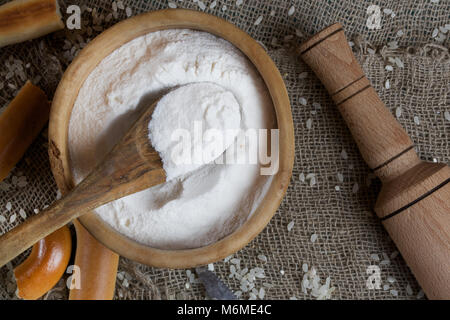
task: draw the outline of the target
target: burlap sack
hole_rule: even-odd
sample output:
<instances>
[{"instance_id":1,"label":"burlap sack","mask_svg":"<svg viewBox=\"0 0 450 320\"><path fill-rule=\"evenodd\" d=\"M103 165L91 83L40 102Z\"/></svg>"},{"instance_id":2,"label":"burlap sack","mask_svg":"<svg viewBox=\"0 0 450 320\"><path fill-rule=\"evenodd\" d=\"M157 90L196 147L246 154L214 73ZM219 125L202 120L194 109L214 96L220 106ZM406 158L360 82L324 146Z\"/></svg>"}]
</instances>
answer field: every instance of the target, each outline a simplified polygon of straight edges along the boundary
<instances>
[{"instance_id":1,"label":"burlap sack","mask_svg":"<svg viewBox=\"0 0 450 320\"><path fill-rule=\"evenodd\" d=\"M296 135L296 159L291 184L280 208L270 223L257 238L234 256L241 259L241 268L264 267L266 278L255 281L258 288L265 284L267 299L310 299L312 295L301 293L302 265L315 266L323 282L328 275L336 289L331 298L338 299L391 299L398 291L398 298L416 299L420 288L378 220L371 211L380 183L372 178L338 112L320 83L306 66L295 55L294 44L334 22L339 21L344 25L348 38L354 38L354 52L381 97L411 136L422 159L450 163L449 142L450 122L444 111L450 111L450 69L449 42L447 34L437 35L435 30L450 22L450 2L442 0L437 3L419 0L381 1L348 0L334 1L316 0L294 1L185 1L173 1L177 6L199 10L205 5L204 11L223 17L249 33L266 47L282 73L290 95ZM103 29L126 17L127 12L119 7L115 14L110 1L60 1L63 13L70 3L97 9L92 13L83 6L83 27L79 36L68 30L55 33L40 39L0 49L0 108L6 106L27 78L33 79L51 97L66 66L86 40L95 36ZM29 215L54 201L57 191L49 168L45 131L34 143L20 163L0 187L0 229L2 234L24 220L18 212L22 209ZM121 258L116 294L116 298L171 299L176 298L205 299L204 287L195 283L186 288L188 278L185 271L152 268ZM0 299L15 298L11 267L23 259L24 255L0 270ZM168 7L168 1L141 1L122 1L132 15ZM367 8L371 3L381 6L381 30L371 30L367 26ZM378 265L381 270L381 290L371 290L366 287L368 265ZM239 281L229 278L230 261L214 263L216 273L234 290L239 290ZM68 293L63 281L44 298L66 298ZM315 174L316 184L310 187L311 180L302 181L304 176ZM393 71L384 70L387 63L393 65ZM265 255L268 262L263 262L257 255ZM287 227L292 220L295 224L289 232ZM385 89L385 83L389 78L391 88ZM263 17L260 24L254 25L259 16ZM310 241L313 234L317 235L316 242ZM309 130L306 124L309 118L312 124ZM11 210L6 210L7 203L11 203Z\"/></svg>"}]
</instances>

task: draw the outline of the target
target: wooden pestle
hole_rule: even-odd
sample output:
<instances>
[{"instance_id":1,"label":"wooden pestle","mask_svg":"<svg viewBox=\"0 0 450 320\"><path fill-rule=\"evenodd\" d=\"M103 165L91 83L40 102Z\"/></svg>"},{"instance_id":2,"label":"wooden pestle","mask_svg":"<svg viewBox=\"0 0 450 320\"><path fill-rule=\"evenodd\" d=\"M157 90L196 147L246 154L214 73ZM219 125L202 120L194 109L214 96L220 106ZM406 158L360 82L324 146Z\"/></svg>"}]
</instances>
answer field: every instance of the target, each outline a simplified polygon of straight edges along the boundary
<instances>
[{"instance_id":1,"label":"wooden pestle","mask_svg":"<svg viewBox=\"0 0 450 320\"><path fill-rule=\"evenodd\" d=\"M372 170L381 180L383 185L375 206L375 211L397 246L406 262L429 298L434 299L450 299L450 168L444 164L424 162L418 158L411 140L380 99L361 69L353 54L340 24L333 24L312 37L298 48L300 55L322 82L332 97L356 141L362 156Z\"/></svg>"}]
</instances>

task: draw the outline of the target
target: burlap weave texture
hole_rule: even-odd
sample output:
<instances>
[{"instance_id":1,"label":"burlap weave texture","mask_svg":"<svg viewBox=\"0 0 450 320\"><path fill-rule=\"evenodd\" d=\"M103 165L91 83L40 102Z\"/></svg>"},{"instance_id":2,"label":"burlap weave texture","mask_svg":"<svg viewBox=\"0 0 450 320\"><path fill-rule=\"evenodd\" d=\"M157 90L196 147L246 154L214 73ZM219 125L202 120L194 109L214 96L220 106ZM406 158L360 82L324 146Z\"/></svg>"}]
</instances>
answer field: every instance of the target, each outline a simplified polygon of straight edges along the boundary
<instances>
[{"instance_id":1,"label":"burlap weave texture","mask_svg":"<svg viewBox=\"0 0 450 320\"><path fill-rule=\"evenodd\" d=\"M389 258L390 264L377 262L375 254L382 260L397 250L372 211L379 185L361 158L346 126L322 85L303 62L295 56L294 44L334 22L341 22L349 39L354 39L354 51L364 70L382 99L393 113L401 113L398 119L411 137L421 158L429 161L450 162L449 140L450 122L445 116L445 111L450 111L450 70L449 39L439 42L432 38L433 30L450 23L450 0L441 0L438 4L425 0L379 1L349 0L334 1L318 0L294 1L245 1L238 6L235 0L217 1L214 8L210 8L213 1L208 0L204 11L224 18L246 31L267 48L284 78L290 97L295 128L296 156L292 180L286 196L274 218L258 237L234 256L241 259L241 268L263 267L267 276L256 284L269 283L274 286L266 290L266 298L287 299L294 296L299 299L312 298L309 294L301 294L302 267L304 263L316 267L322 279L330 275L332 285L337 288L332 297L338 299L369 299L394 298L390 290L397 290L399 298L415 298L420 288L400 256ZM6 106L27 78L33 79L51 97L73 53L64 40L68 37L71 44L80 42L73 32L66 30L32 41L0 49L0 108ZM29 215L54 201L57 191L49 168L45 131L34 144L6 181L10 187L0 188L0 225L0 231L5 232L24 220L18 215L21 208ZM119 269L122 273L117 285L116 298L179 298L204 299L204 290L200 284L194 284L187 290L185 285L188 280L185 270L174 270L151 268L122 258ZM112 10L111 1L60 1L63 13L69 4L87 5L105 16L100 22L93 19L91 11L83 10L84 25L80 36L85 40L98 34L100 30L126 18L125 10L117 9L118 18L105 19ZM168 1L122 1L134 14L168 7ZM372 4L379 5L381 9L391 9L395 17L382 11L381 30L367 29L367 7ZM388 290L370 290L366 287L367 267L374 264L380 266L382 283L390 286ZM5 267L0 270L0 299L15 298L10 269ZM240 284L229 277L230 262L219 262L214 264L216 273L236 291ZM46 298L66 298L67 291L62 284L49 294ZM186 0L174 2L179 7L201 10L198 3ZM316 184L310 187L310 180L302 181L301 175L315 174ZM12 72L21 62L31 65L22 72ZM26 176L27 186L17 186L18 176ZM400 58L403 68L390 62L389 58ZM400 49L386 44L396 40ZM87 35L87 27L100 26ZM269 260L264 263L257 256L262 254ZM291 232L286 227L291 221L295 222ZM385 70L386 64L393 64L393 71ZM292 15L287 14L292 5L296 8ZM259 16L264 16L260 24L254 25ZM310 242L313 234L319 235L315 242ZM388 277L395 277L395 283L387 282ZM385 83L389 78L390 88L386 90ZM337 173L343 174L343 183L338 178ZM13 206L11 210L5 209L8 202ZM309 118L312 124L309 130L306 124ZM410 285L413 295L406 289Z\"/></svg>"}]
</instances>

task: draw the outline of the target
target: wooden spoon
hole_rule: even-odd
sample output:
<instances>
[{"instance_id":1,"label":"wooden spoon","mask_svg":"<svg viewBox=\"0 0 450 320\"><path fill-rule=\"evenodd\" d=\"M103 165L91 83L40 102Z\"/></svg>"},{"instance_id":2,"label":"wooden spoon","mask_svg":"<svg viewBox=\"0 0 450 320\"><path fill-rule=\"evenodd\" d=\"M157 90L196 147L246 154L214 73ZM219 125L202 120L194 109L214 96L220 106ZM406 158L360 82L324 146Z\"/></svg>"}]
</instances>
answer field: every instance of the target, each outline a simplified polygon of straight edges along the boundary
<instances>
[{"instance_id":1,"label":"wooden spoon","mask_svg":"<svg viewBox=\"0 0 450 320\"><path fill-rule=\"evenodd\" d=\"M0 237L0 266L4 265L38 241L83 214L112 201L143 190L166 181L166 174L162 166L162 162L158 153L153 148L148 137L148 126L157 101L147 108L132 127L97 167L75 188L63 198L53 204L49 208L30 218L20 225Z\"/></svg>"}]
</instances>

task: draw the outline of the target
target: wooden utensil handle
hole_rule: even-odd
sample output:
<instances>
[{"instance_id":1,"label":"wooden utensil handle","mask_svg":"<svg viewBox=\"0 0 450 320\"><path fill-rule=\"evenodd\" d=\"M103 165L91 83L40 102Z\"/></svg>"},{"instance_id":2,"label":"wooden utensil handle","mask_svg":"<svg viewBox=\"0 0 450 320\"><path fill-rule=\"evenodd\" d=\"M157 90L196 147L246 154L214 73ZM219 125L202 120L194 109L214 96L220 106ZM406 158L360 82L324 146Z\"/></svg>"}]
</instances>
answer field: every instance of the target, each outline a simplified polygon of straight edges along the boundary
<instances>
[{"instance_id":1,"label":"wooden utensil handle","mask_svg":"<svg viewBox=\"0 0 450 320\"><path fill-rule=\"evenodd\" d=\"M148 161L138 161L137 158L141 156L135 149L136 145L130 142L128 148L120 147L115 147L98 167L72 191L47 209L28 219L26 221L0 237L0 267L4 265L38 241L81 215L111 201L143 190L149 187L166 182L165 173L157 152L152 149L145 155ZM129 164L135 163L134 167ZM125 136L124 140L129 138Z\"/></svg>"},{"instance_id":2,"label":"wooden utensil handle","mask_svg":"<svg viewBox=\"0 0 450 320\"><path fill-rule=\"evenodd\" d=\"M364 159L384 183L375 207L376 212L401 252L406 262L429 297L435 299L448 299L450 295L450 209L449 205L450 189L450 168L444 165L421 162L414 151L412 142L406 133L381 101L360 68L347 42L341 25L334 24L315 35L300 47L300 53L305 62L310 66L328 90L348 125Z\"/></svg>"},{"instance_id":3,"label":"wooden utensil handle","mask_svg":"<svg viewBox=\"0 0 450 320\"><path fill-rule=\"evenodd\" d=\"M64 226L74 218L71 212L62 214L61 209L60 201L52 205L52 206L38 214L29 218L21 224L0 237L0 267L4 265L41 239L47 236L54 231Z\"/></svg>"},{"instance_id":4,"label":"wooden utensil handle","mask_svg":"<svg viewBox=\"0 0 450 320\"><path fill-rule=\"evenodd\" d=\"M112 200L113 190L111 187L110 178L102 168L106 166L99 166L100 170L96 170L78 185L75 189L60 200L53 203L50 207L31 217L21 224L0 237L0 267L4 265L37 242L51 233L65 225L85 212L99 206ZM103 173L102 180L98 177Z\"/></svg>"},{"instance_id":5,"label":"wooden utensil handle","mask_svg":"<svg viewBox=\"0 0 450 320\"><path fill-rule=\"evenodd\" d=\"M420 167L427 166L430 170L434 164L436 172L419 183L416 189L422 189L421 195L418 199L413 186L408 191L401 193L401 198L415 199L382 219L383 224L400 251L404 259L429 299L450 299L450 167L441 164L439 169L438 164L432 163L422 163ZM381 194L378 200L382 208L375 208L379 216L379 211L391 206L392 202L383 198ZM420 174L421 168L414 169L414 175ZM436 185L437 181L443 182Z\"/></svg>"},{"instance_id":6,"label":"wooden utensil handle","mask_svg":"<svg viewBox=\"0 0 450 320\"><path fill-rule=\"evenodd\" d=\"M114 297L119 256L115 253L104 246L93 237L81 224L76 218L73 222L76 230L77 244L75 259L75 264L80 268L81 276L79 287L70 288L69 300L112 300Z\"/></svg>"},{"instance_id":7,"label":"wooden utensil handle","mask_svg":"<svg viewBox=\"0 0 450 320\"><path fill-rule=\"evenodd\" d=\"M312 69L325 86L336 103L354 138L365 161L375 172L414 148L413 144L409 137L382 102L361 69L353 54L340 24L334 24L323 30L301 45L299 50L302 58ZM404 169L417 163L417 156L412 156L410 165L402 163ZM394 174L391 169L390 173Z\"/></svg>"}]
</instances>

